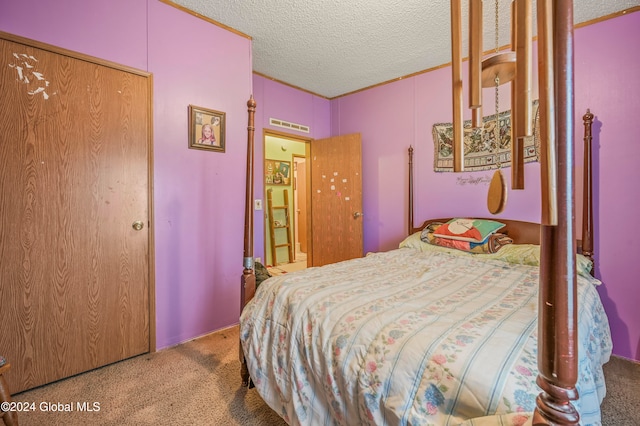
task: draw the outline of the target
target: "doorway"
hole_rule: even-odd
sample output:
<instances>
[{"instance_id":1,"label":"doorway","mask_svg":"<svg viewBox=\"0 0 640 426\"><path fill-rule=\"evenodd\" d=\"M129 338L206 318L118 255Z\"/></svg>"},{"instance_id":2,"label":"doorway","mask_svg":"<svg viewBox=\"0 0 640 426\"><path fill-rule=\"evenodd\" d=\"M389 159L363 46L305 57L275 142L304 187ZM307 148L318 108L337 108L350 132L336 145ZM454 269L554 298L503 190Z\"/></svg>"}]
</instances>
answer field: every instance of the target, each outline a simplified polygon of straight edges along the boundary
<instances>
[{"instance_id":1,"label":"doorway","mask_svg":"<svg viewBox=\"0 0 640 426\"><path fill-rule=\"evenodd\" d=\"M363 256L363 236L361 134L351 134L320 139L304 138L264 129L264 187L267 200L265 212L265 264L273 273L282 274L314 266L319 266ZM295 222L295 215L306 218L306 253L302 250L304 241L300 239L302 222ZM307 207L305 214L296 211L303 206ZM294 201L294 188L299 191L297 196L298 202ZM298 262L295 251L299 242ZM303 175L305 181L303 186L300 181Z\"/></svg>"},{"instance_id":2,"label":"doorway","mask_svg":"<svg viewBox=\"0 0 640 426\"><path fill-rule=\"evenodd\" d=\"M265 171L264 175L265 205L265 265L272 275L279 275L307 268L310 244L308 244L309 232L309 208L310 202L307 198L309 181L307 172L310 139L286 134L265 129L264 150Z\"/></svg>"}]
</instances>

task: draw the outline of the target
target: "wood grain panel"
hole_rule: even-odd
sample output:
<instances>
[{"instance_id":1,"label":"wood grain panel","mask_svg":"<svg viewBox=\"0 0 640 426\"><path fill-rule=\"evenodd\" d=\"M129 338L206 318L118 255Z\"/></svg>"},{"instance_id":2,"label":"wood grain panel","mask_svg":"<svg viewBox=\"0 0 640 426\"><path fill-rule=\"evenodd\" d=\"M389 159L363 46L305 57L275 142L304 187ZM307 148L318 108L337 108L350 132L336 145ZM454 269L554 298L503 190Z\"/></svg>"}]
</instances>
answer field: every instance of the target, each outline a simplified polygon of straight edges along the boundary
<instances>
[{"instance_id":1,"label":"wood grain panel","mask_svg":"<svg viewBox=\"0 0 640 426\"><path fill-rule=\"evenodd\" d=\"M359 133L343 136L314 140L311 144L311 192L312 266L320 266L326 264L363 256L363 224L362 205L361 139Z\"/></svg>"},{"instance_id":2,"label":"wood grain panel","mask_svg":"<svg viewBox=\"0 0 640 426\"><path fill-rule=\"evenodd\" d=\"M0 143L1 188L0 215L1 233L0 248L3 261L0 268L3 331L0 337L0 349L12 363L12 373L7 379L13 392L21 391L149 351L149 155L150 91L147 77L37 47L0 39L0 55L3 64L0 85L1 122ZM146 227L136 232L131 225L134 220L142 220Z\"/></svg>"}]
</instances>

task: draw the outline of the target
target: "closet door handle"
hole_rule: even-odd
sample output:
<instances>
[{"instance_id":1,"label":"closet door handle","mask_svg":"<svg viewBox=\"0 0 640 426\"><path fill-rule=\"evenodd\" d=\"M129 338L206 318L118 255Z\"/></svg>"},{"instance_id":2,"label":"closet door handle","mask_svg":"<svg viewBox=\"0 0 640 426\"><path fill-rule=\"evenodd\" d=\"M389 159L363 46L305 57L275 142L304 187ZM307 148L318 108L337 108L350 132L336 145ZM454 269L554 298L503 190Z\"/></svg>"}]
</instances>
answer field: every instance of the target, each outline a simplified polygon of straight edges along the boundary
<instances>
[{"instance_id":1,"label":"closet door handle","mask_svg":"<svg viewBox=\"0 0 640 426\"><path fill-rule=\"evenodd\" d=\"M363 216L363 213L358 212L354 212L353 215L354 219L358 219L356 218Z\"/></svg>"},{"instance_id":2,"label":"closet door handle","mask_svg":"<svg viewBox=\"0 0 640 426\"><path fill-rule=\"evenodd\" d=\"M144 225L143 221L135 221L134 223L133 221L132 227L134 230L139 231L143 229Z\"/></svg>"}]
</instances>

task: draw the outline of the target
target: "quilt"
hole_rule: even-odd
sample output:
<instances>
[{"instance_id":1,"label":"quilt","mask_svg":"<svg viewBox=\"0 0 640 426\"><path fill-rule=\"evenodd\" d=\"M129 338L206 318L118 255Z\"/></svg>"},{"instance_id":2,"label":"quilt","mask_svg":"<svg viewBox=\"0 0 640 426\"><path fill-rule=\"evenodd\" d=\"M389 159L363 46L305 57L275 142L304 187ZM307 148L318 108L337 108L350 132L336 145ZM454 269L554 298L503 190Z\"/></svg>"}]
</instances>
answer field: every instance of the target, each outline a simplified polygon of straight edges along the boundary
<instances>
[{"instance_id":1,"label":"quilt","mask_svg":"<svg viewBox=\"0 0 640 426\"><path fill-rule=\"evenodd\" d=\"M455 425L497 415L507 424L523 424L530 419L540 390L535 383L537 372L537 329L538 267L484 259L480 255L456 256L446 252L424 251L404 247L387 252L370 254L362 258L270 278L262 283L253 299L243 310L240 320L241 341L253 383L266 403L292 425ZM611 354L611 341L607 318L595 287L600 281L580 274L578 282L579 318L579 379L577 387L581 397L575 404L585 425L600 425L600 404L606 392L602 367Z\"/></svg>"}]
</instances>

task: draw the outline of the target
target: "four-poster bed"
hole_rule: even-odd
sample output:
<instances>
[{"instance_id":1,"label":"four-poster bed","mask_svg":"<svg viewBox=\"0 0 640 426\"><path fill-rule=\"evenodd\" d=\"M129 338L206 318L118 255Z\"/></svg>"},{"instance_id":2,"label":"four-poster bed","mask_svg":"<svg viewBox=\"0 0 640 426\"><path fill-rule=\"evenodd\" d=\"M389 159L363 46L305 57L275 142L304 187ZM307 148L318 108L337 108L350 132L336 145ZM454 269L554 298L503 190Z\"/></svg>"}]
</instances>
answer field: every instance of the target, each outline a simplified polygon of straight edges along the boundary
<instances>
[{"instance_id":1,"label":"four-poster bed","mask_svg":"<svg viewBox=\"0 0 640 426\"><path fill-rule=\"evenodd\" d=\"M420 235L429 223L445 222L451 218L429 220L419 227L413 227L413 149L409 148L409 237L402 242L400 249L270 279L262 283L254 302L255 282L250 266L244 268L241 331L242 384L255 384L264 400L290 424L309 424L330 419L341 424L416 424L448 422L455 424L472 419L474 424L501 421L511 425L532 418L537 393L549 386L534 377L557 360L540 358L535 367L535 355L541 339L557 340L557 330L541 328L534 313L545 290L537 291L545 255L539 245L545 229L538 224L513 220L493 219L506 225L498 231L507 235L515 242L491 254L471 254L428 244ZM602 366L612 353L608 322L595 288L600 282L590 276L592 252L591 188L585 186L582 254L577 254L576 315L581 338L575 342L580 361L575 371L578 389L584 394L574 404L589 423L599 423L599 407L605 392ZM591 185L590 149L592 113L585 114L585 184ZM552 384L553 397L563 392L558 384ZM462 301L463 293L476 301L469 305ZM381 330L367 328L379 322ZM511 284L514 275L525 277ZM570 395L576 392L575 387L564 391ZM424 293L437 299L423 299ZM435 337L426 332L437 329ZM476 275L464 276L470 269ZM408 385L407 376L416 382ZM394 353L399 344L403 349Z\"/></svg>"},{"instance_id":2,"label":"four-poster bed","mask_svg":"<svg viewBox=\"0 0 640 426\"><path fill-rule=\"evenodd\" d=\"M591 113L585 114L585 151L582 254L578 252L573 220L573 87L572 4L565 2L542 2L551 26L539 34L545 49L540 92L545 138L555 142L542 153L542 225L499 219L513 243L490 255L473 255L428 244L423 237L425 227L413 228L413 182L410 176L410 235L397 250L266 280L256 294L252 266L252 212L247 207L245 227L245 258L242 282L241 351L243 385L256 384L263 399L290 424L325 422L344 424L496 424L521 424L527 420L536 425L600 424L599 406L605 393L602 367L612 352L607 319L594 286L600 283L587 272L593 264L593 240L591 182ZM247 206L252 204L253 103L249 108ZM477 303L460 301L468 294ZM422 299L425 293L437 299ZM435 335L422 334L435 329ZM519 252L526 245L527 255Z\"/></svg>"}]
</instances>

